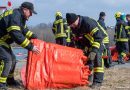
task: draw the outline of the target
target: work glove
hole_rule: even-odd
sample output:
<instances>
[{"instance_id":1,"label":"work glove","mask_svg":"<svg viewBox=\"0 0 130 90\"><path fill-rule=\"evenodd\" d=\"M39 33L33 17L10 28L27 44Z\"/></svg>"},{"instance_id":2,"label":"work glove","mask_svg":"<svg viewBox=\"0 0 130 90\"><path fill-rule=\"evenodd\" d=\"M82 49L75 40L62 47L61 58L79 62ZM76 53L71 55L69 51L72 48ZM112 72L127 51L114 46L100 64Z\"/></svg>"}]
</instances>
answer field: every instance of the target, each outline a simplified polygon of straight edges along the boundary
<instances>
[{"instance_id":1,"label":"work glove","mask_svg":"<svg viewBox=\"0 0 130 90\"><path fill-rule=\"evenodd\" d=\"M31 38L29 39L37 39L38 38L36 34L32 34Z\"/></svg>"},{"instance_id":2,"label":"work glove","mask_svg":"<svg viewBox=\"0 0 130 90\"><path fill-rule=\"evenodd\" d=\"M33 47L32 51L37 54L41 53L40 52L40 51L37 46L33 46Z\"/></svg>"},{"instance_id":3,"label":"work glove","mask_svg":"<svg viewBox=\"0 0 130 90\"><path fill-rule=\"evenodd\" d=\"M95 59L96 55L96 53L94 52L90 52L88 56L88 59L92 61Z\"/></svg>"}]
</instances>

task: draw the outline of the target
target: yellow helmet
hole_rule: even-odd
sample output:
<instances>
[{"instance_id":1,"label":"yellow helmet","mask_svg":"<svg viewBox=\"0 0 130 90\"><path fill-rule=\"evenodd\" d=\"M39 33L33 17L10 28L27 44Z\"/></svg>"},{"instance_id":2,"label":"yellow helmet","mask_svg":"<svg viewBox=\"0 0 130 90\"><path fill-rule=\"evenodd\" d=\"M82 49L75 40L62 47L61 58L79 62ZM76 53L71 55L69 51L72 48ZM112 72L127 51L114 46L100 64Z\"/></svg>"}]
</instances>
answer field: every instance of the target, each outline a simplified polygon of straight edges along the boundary
<instances>
[{"instance_id":1,"label":"yellow helmet","mask_svg":"<svg viewBox=\"0 0 130 90\"><path fill-rule=\"evenodd\" d=\"M58 13L57 11L55 16L62 16L62 13L58 11Z\"/></svg>"},{"instance_id":2,"label":"yellow helmet","mask_svg":"<svg viewBox=\"0 0 130 90\"><path fill-rule=\"evenodd\" d=\"M122 13L120 12L116 12L115 14L115 18L119 18L120 17Z\"/></svg>"}]
</instances>

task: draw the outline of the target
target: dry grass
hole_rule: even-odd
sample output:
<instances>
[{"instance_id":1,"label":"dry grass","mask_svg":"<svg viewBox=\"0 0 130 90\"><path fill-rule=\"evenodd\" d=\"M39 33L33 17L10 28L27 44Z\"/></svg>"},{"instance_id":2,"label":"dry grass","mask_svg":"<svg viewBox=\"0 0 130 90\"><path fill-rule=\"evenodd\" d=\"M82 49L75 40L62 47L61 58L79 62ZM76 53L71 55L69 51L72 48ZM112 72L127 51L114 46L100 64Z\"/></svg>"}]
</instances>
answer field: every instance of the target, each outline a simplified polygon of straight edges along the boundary
<instances>
[{"instance_id":1,"label":"dry grass","mask_svg":"<svg viewBox=\"0 0 130 90\"><path fill-rule=\"evenodd\" d=\"M129 63L129 67L119 67L121 66L117 67L113 67L109 69L106 69L105 71L105 75L104 79L103 86L99 87L101 88L96 89L92 89L87 87L88 86L81 87L70 89L69 90L130 90L130 65ZM15 75L17 77L14 77L18 80L20 80L20 76L19 71L17 68ZM11 87L10 86L8 90L24 90L24 88L18 89ZM69 89L61 89L63 90L67 90ZM50 89L53 90L58 90L56 89Z\"/></svg>"}]
</instances>

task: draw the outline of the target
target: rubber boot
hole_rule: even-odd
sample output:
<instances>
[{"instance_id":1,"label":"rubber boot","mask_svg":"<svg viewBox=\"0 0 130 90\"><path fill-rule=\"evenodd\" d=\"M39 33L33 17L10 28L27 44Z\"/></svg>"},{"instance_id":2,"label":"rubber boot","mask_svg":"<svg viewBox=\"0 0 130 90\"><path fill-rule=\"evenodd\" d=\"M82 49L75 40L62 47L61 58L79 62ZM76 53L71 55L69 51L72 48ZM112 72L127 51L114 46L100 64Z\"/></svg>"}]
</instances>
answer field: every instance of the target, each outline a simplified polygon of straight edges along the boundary
<instances>
[{"instance_id":1,"label":"rubber boot","mask_svg":"<svg viewBox=\"0 0 130 90\"><path fill-rule=\"evenodd\" d=\"M124 62L123 57L124 56L120 55L118 60L118 64L125 64L125 60Z\"/></svg>"},{"instance_id":2,"label":"rubber boot","mask_svg":"<svg viewBox=\"0 0 130 90\"><path fill-rule=\"evenodd\" d=\"M10 78L7 78L7 84L8 86L12 86L17 88L21 88L21 84L16 80L15 81L14 77Z\"/></svg>"},{"instance_id":3,"label":"rubber boot","mask_svg":"<svg viewBox=\"0 0 130 90\"><path fill-rule=\"evenodd\" d=\"M90 87L93 89L99 89L102 85L102 83L94 82L93 83Z\"/></svg>"}]
</instances>

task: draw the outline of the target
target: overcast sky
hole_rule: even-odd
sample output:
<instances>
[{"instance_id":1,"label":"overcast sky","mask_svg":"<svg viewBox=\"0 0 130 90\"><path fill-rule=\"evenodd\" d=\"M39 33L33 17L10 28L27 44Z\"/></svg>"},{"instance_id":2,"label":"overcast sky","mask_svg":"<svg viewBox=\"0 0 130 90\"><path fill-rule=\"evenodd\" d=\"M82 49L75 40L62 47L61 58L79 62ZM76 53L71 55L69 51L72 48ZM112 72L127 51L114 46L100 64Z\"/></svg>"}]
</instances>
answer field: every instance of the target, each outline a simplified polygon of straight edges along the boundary
<instances>
[{"instance_id":1,"label":"overcast sky","mask_svg":"<svg viewBox=\"0 0 130 90\"><path fill-rule=\"evenodd\" d=\"M53 22L55 17L55 13L56 11L60 11L62 12L64 17L65 17L65 13L70 12L74 12L74 13L86 16L88 16L97 20L99 15L100 11L104 11L106 14L107 15L106 18L105 23L106 21L106 25L112 26L115 25L114 13L118 11L120 11L126 13L130 13L130 0L0 0L0 5L5 6L7 6L7 2L10 1L12 2L12 8L19 7L20 4L25 1L29 1L33 3L34 3L35 9L36 10L38 14L37 15L33 15L28 22L28 25L32 25L34 26L40 23L46 23Z\"/></svg>"}]
</instances>

